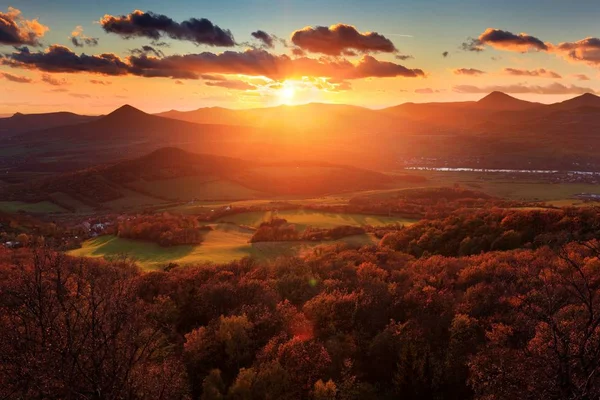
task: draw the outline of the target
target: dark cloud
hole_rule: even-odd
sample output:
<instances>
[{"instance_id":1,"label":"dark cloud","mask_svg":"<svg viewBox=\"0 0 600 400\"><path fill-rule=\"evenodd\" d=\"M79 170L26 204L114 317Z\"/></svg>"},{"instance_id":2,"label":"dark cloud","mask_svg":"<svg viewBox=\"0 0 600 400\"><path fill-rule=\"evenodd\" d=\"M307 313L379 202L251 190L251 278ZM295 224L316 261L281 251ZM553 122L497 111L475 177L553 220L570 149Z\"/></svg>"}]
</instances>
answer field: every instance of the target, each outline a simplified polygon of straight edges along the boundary
<instances>
[{"instance_id":1,"label":"dark cloud","mask_svg":"<svg viewBox=\"0 0 600 400\"><path fill-rule=\"evenodd\" d=\"M116 16L106 15L101 19L100 23L106 32L117 34L125 38L144 37L157 40L164 36L174 39L190 41L198 45L203 45L227 47L231 47L235 45L235 41L232 34L229 30L223 29L204 18L199 19L193 18L179 23L164 15L137 10L128 15Z\"/></svg>"},{"instance_id":2,"label":"dark cloud","mask_svg":"<svg viewBox=\"0 0 600 400\"><path fill-rule=\"evenodd\" d=\"M513 85L480 87L468 85L460 85L453 88L454 92L461 93L489 93L497 91L514 94L526 94L531 93L536 94L559 95L573 94L596 93L593 89L572 85L567 86L559 83L554 83L546 86L532 86L521 84Z\"/></svg>"},{"instance_id":3,"label":"dark cloud","mask_svg":"<svg viewBox=\"0 0 600 400\"><path fill-rule=\"evenodd\" d=\"M273 48L275 39L273 36L261 30L257 30L257 31L251 33L252 37L262 42L263 45L267 48Z\"/></svg>"},{"instance_id":4,"label":"dark cloud","mask_svg":"<svg viewBox=\"0 0 600 400\"><path fill-rule=\"evenodd\" d=\"M77 26L71 34L70 39L74 46L78 47L82 47L86 46L93 47L97 46L99 42L98 38L89 37L83 34L83 30L82 26Z\"/></svg>"},{"instance_id":5,"label":"dark cloud","mask_svg":"<svg viewBox=\"0 0 600 400\"><path fill-rule=\"evenodd\" d=\"M467 40L461 44L460 49L464 51L476 52L480 52L484 51L484 46L482 42L478 39L472 38L467 38Z\"/></svg>"},{"instance_id":6,"label":"dark cloud","mask_svg":"<svg viewBox=\"0 0 600 400\"><path fill-rule=\"evenodd\" d=\"M492 28L488 28L476 39L470 38L460 46L464 51L471 51L480 52L484 50L484 46L487 45L497 49L509 51L521 52L536 51L548 51L548 45L541 40L533 36L523 33L515 34L511 32Z\"/></svg>"},{"instance_id":7,"label":"dark cloud","mask_svg":"<svg viewBox=\"0 0 600 400\"><path fill-rule=\"evenodd\" d=\"M443 57L446 58L449 56L449 52L448 51L444 51L442 54Z\"/></svg>"},{"instance_id":8,"label":"dark cloud","mask_svg":"<svg viewBox=\"0 0 600 400\"><path fill-rule=\"evenodd\" d=\"M486 72L484 71L472 68L461 68L453 70L453 74L460 75L478 76L481 75L486 74Z\"/></svg>"},{"instance_id":9,"label":"dark cloud","mask_svg":"<svg viewBox=\"0 0 600 400\"><path fill-rule=\"evenodd\" d=\"M136 55L152 54L156 57L164 57L164 52L161 50L148 45L145 45L138 49L136 49L130 50L130 53Z\"/></svg>"},{"instance_id":10,"label":"dark cloud","mask_svg":"<svg viewBox=\"0 0 600 400\"><path fill-rule=\"evenodd\" d=\"M19 76L7 73L4 73L0 72L0 77L4 77L3 78L12 82L21 83L31 83L32 79L29 78L24 76Z\"/></svg>"},{"instance_id":11,"label":"dark cloud","mask_svg":"<svg viewBox=\"0 0 600 400\"><path fill-rule=\"evenodd\" d=\"M170 47L172 46L168 43L163 41L158 41L154 40L151 42L152 46L159 47Z\"/></svg>"},{"instance_id":12,"label":"dark cloud","mask_svg":"<svg viewBox=\"0 0 600 400\"><path fill-rule=\"evenodd\" d=\"M61 86L68 85L68 82L64 79L58 79L53 77L49 74L43 74L41 80L44 82L54 86Z\"/></svg>"},{"instance_id":13,"label":"dark cloud","mask_svg":"<svg viewBox=\"0 0 600 400\"><path fill-rule=\"evenodd\" d=\"M70 39L74 46L79 47L85 47L83 46L93 47L97 46L99 43L99 39L97 38L85 37L71 37Z\"/></svg>"},{"instance_id":14,"label":"dark cloud","mask_svg":"<svg viewBox=\"0 0 600 400\"><path fill-rule=\"evenodd\" d=\"M518 76L536 77L557 79L561 79L562 77L561 75L553 71L544 69L543 68L532 70L521 69L511 68L505 68L504 73L509 75Z\"/></svg>"},{"instance_id":15,"label":"dark cloud","mask_svg":"<svg viewBox=\"0 0 600 400\"><path fill-rule=\"evenodd\" d=\"M199 79L202 74L241 74L251 76L263 76L276 80L308 76L335 79L340 81L373 77L425 77L424 71L418 69L410 69L396 63L378 60L371 56L366 55L354 64L346 59L308 58L292 58L286 55L275 55L261 49L249 49L242 52L228 51L218 54L206 52L196 54L176 55L158 58L146 54L132 55L124 59L112 54L89 55L84 54L78 55L64 46L55 45L42 52L31 52L26 48L8 55L4 58L0 59L0 63L14 67L36 69L47 72L58 72L73 73L84 72L115 76L122 75L134 75L146 77L168 77L176 79Z\"/></svg>"},{"instance_id":16,"label":"dark cloud","mask_svg":"<svg viewBox=\"0 0 600 400\"><path fill-rule=\"evenodd\" d=\"M400 54L395 56L396 59L404 61L410 59L414 59L414 57L410 55L404 55Z\"/></svg>"},{"instance_id":17,"label":"dark cloud","mask_svg":"<svg viewBox=\"0 0 600 400\"><path fill-rule=\"evenodd\" d=\"M315 53L320 53L335 56L342 55L344 51L353 50L361 53L382 52L393 53L398 51L390 40L381 34L374 32L360 33L354 26L343 24L338 24L327 27L320 26L316 27L306 27L292 33L291 40L293 44L304 50Z\"/></svg>"},{"instance_id":18,"label":"dark cloud","mask_svg":"<svg viewBox=\"0 0 600 400\"><path fill-rule=\"evenodd\" d=\"M17 52L7 55L4 59L0 59L1 64L23 68L36 69L47 72L52 72L57 73L61 72L68 73L85 72L116 76L119 75L125 75L129 73L129 66L120 58L114 54L107 53L89 56L85 54L78 55L66 47L58 45L53 45L43 52L32 52L27 48L22 48Z\"/></svg>"},{"instance_id":19,"label":"dark cloud","mask_svg":"<svg viewBox=\"0 0 600 400\"><path fill-rule=\"evenodd\" d=\"M159 76L183 79L196 79L201 74L242 74L252 76L264 76L276 80L288 78L300 78L304 76L315 76L342 80L372 77L424 77L424 72L419 69L410 69L395 63L377 60L371 56L365 56L355 64L345 60L312 59L307 57L293 59L285 55L274 55L263 50L251 49L242 52L227 51L220 54L206 53L169 56L161 59L144 56L137 57L133 56L129 58L132 74L150 77Z\"/></svg>"},{"instance_id":20,"label":"dark cloud","mask_svg":"<svg viewBox=\"0 0 600 400\"><path fill-rule=\"evenodd\" d=\"M49 29L48 27L38 22L38 19L28 20L24 19L21 15L21 11L12 7L8 7L8 11L6 13L0 12L0 44L16 46L23 45L29 45L36 46L40 44L39 41Z\"/></svg>"}]
</instances>

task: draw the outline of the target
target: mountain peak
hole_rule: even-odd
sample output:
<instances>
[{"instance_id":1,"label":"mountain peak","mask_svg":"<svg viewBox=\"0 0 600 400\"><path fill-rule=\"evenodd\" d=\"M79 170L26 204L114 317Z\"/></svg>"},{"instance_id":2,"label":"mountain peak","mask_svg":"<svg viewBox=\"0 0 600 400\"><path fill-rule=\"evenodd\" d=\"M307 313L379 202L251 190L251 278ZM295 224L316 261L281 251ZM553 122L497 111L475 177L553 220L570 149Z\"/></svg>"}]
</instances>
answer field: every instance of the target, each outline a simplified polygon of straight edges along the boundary
<instances>
[{"instance_id":1,"label":"mountain peak","mask_svg":"<svg viewBox=\"0 0 600 400\"><path fill-rule=\"evenodd\" d=\"M108 114L108 116L115 117L115 116L128 118L143 115L149 115L144 112L128 104L126 104Z\"/></svg>"},{"instance_id":2,"label":"mountain peak","mask_svg":"<svg viewBox=\"0 0 600 400\"><path fill-rule=\"evenodd\" d=\"M505 101L510 100L518 100L513 97L503 92L499 91L494 91L479 100L480 103L485 102Z\"/></svg>"},{"instance_id":3,"label":"mountain peak","mask_svg":"<svg viewBox=\"0 0 600 400\"><path fill-rule=\"evenodd\" d=\"M578 99L588 101L598 101L600 98L600 96L597 96L596 94L589 92L587 92L571 100L573 100Z\"/></svg>"},{"instance_id":4,"label":"mountain peak","mask_svg":"<svg viewBox=\"0 0 600 400\"><path fill-rule=\"evenodd\" d=\"M533 103L526 101L518 99L507 94L499 91L494 91L489 94L477 102L479 105L489 109L498 110L518 110L525 109L533 107L537 105L537 103Z\"/></svg>"},{"instance_id":5,"label":"mountain peak","mask_svg":"<svg viewBox=\"0 0 600 400\"><path fill-rule=\"evenodd\" d=\"M573 109L583 107L600 107L600 97L592 93L588 92L563 102L552 105L553 108L560 109Z\"/></svg>"}]
</instances>

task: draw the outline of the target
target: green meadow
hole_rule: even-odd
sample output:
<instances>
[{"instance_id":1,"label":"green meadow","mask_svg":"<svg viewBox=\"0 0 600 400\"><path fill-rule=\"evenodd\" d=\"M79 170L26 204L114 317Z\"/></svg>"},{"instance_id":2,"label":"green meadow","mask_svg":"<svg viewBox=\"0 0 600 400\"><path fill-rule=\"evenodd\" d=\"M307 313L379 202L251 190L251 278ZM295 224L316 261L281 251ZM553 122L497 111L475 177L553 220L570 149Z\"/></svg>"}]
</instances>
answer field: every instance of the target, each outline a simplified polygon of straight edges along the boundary
<instances>
[{"instance_id":1,"label":"green meadow","mask_svg":"<svg viewBox=\"0 0 600 400\"><path fill-rule=\"evenodd\" d=\"M102 236L86 241L81 248L70 251L70 255L79 257L108 258L126 256L134 260L145 270L157 270L171 263L183 265L214 263L224 263L250 256L262 260L275 259L280 256L291 255L297 255L317 246L326 244L345 243L354 246L359 246L377 243L377 239L368 234L352 236L335 241L323 242L284 242L248 243L253 231L229 224L218 224L213 226L214 230L207 233L204 242L195 246L188 245L184 246L162 247L154 243L121 238L111 235Z\"/></svg>"}]
</instances>

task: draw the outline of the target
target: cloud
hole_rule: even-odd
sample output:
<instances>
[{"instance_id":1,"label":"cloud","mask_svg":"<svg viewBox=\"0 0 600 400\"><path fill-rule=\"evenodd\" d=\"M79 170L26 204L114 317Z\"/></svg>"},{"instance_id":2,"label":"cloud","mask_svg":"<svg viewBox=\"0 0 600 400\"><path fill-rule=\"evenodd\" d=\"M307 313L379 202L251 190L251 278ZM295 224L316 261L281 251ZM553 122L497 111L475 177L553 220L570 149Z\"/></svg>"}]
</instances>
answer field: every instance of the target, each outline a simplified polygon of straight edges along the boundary
<instances>
[{"instance_id":1,"label":"cloud","mask_svg":"<svg viewBox=\"0 0 600 400\"><path fill-rule=\"evenodd\" d=\"M140 48L130 50L130 53L135 55L152 54L157 57L163 57L165 53L161 50L148 45L145 45Z\"/></svg>"},{"instance_id":2,"label":"cloud","mask_svg":"<svg viewBox=\"0 0 600 400\"><path fill-rule=\"evenodd\" d=\"M174 55L160 58L147 55L132 55L124 59L109 53L96 55L76 54L64 46L54 45L45 51L31 52L26 48L22 48L0 60L2 64L20 68L37 69L46 72L78 73L83 72L114 76L125 75L135 75L145 77L167 77L177 79L197 79L203 74L241 74L251 76L263 76L276 80L309 76L336 79L340 81L367 78L404 77L410 78L424 77L425 73L420 69L410 69L396 63L378 60L371 56L365 55L358 61L353 63L345 59L309 58L292 58L286 55L275 55L260 49L249 49L242 52L228 51L218 54L206 52L196 54Z\"/></svg>"},{"instance_id":3,"label":"cloud","mask_svg":"<svg viewBox=\"0 0 600 400\"><path fill-rule=\"evenodd\" d=\"M113 83L109 81L108 81L92 79L91 81L90 79L90 83L98 85L110 85Z\"/></svg>"},{"instance_id":4,"label":"cloud","mask_svg":"<svg viewBox=\"0 0 600 400\"><path fill-rule=\"evenodd\" d=\"M484 50L484 46L487 45L500 50L520 52L537 51L548 51L548 45L541 40L535 37L525 33L515 34L511 32L492 28L487 28L477 39L469 38L461 46L462 50L480 52Z\"/></svg>"},{"instance_id":5,"label":"cloud","mask_svg":"<svg viewBox=\"0 0 600 400\"><path fill-rule=\"evenodd\" d=\"M4 77L3 78L12 82L21 83L31 83L32 79L29 78L24 76L19 76L7 73L0 72L0 77Z\"/></svg>"},{"instance_id":6,"label":"cloud","mask_svg":"<svg viewBox=\"0 0 600 400\"><path fill-rule=\"evenodd\" d=\"M154 40L150 43L154 46L157 47L170 47L172 46L168 43L163 41L158 41Z\"/></svg>"},{"instance_id":7,"label":"cloud","mask_svg":"<svg viewBox=\"0 0 600 400\"><path fill-rule=\"evenodd\" d=\"M600 39L598 38L589 37L575 42L564 42L557 45L552 45L549 50L553 53L563 56L567 60L575 62L582 62L594 66L598 66L600 63Z\"/></svg>"},{"instance_id":8,"label":"cloud","mask_svg":"<svg viewBox=\"0 0 600 400\"><path fill-rule=\"evenodd\" d=\"M41 80L44 82L54 86L61 86L66 85L69 83L64 79L57 79L48 74L43 74Z\"/></svg>"},{"instance_id":9,"label":"cloud","mask_svg":"<svg viewBox=\"0 0 600 400\"><path fill-rule=\"evenodd\" d=\"M371 56L363 56L356 64L346 60L313 59L304 57L293 59L285 55L274 55L264 50L250 49L243 52L227 51L220 54L208 53L169 56L161 59L144 56L137 57L133 56L129 58L132 73L140 76L155 77L159 76L183 79L197 79L199 74L242 74L252 76L263 76L276 80L291 78L300 78L304 76L315 76L342 80L375 77L424 77L424 72L419 69L410 69L395 63L377 60Z\"/></svg>"},{"instance_id":10,"label":"cloud","mask_svg":"<svg viewBox=\"0 0 600 400\"><path fill-rule=\"evenodd\" d=\"M509 68L505 68L504 73L509 75L518 76L539 77L544 78L561 79L562 77L561 75L553 71L544 69L543 68L532 70L521 69Z\"/></svg>"},{"instance_id":11,"label":"cloud","mask_svg":"<svg viewBox=\"0 0 600 400\"><path fill-rule=\"evenodd\" d=\"M204 45L226 47L230 47L235 46L235 41L233 35L229 30L223 29L204 18L199 19L193 18L179 23L164 15L136 10L130 14L119 16L106 15L99 21L106 33L113 33L121 36L127 39L137 37L146 37L155 40L165 36L172 39L190 41L198 45Z\"/></svg>"},{"instance_id":12,"label":"cloud","mask_svg":"<svg viewBox=\"0 0 600 400\"><path fill-rule=\"evenodd\" d=\"M258 40L262 42L263 45L267 48L273 48L274 46L274 42L275 38L271 35L261 30L257 30L257 31L251 33L251 36Z\"/></svg>"},{"instance_id":13,"label":"cloud","mask_svg":"<svg viewBox=\"0 0 600 400\"><path fill-rule=\"evenodd\" d=\"M448 51L444 51L442 54L443 57L446 58L449 56L449 52Z\"/></svg>"},{"instance_id":14,"label":"cloud","mask_svg":"<svg viewBox=\"0 0 600 400\"><path fill-rule=\"evenodd\" d=\"M24 19L21 15L21 11L12 7L8 7L8 11L6 13L0 12L0 44L17 46L20 45L29 45L36 46L40 44L38 39L42 38L49 29L48 27L38 22L38 19L28 20Z\"/></svg>"},{"instance_id":15,"label":"cloud","mask_svg":"<svg viewBox=\"0 0 600 400\"><path fill-rule=\"evenodd\" d=\"M83 99L91 98L91 95L86 94L74 93L70 93L69 95L76 98Z\"/></svg>"},{"instance_id":16,"label":"cloud","mask_svg":"<svg viewBox=\"0 0 600 400\"><path fill-rule=\"evenodd\" d=\"M421 88L419 89L415 89L414 92L418 94L431 94L440 93L440 90L435 90L431 88Z\"/></svg>"},{"instance_id":17,"label":"cloud","mask_svg":"<svg viewBox=\"0 0 600 400\"><path fill-rule=\"evenodd\" d=\"M472 68L461 68L453 70L454 75L462 75L477 76L482 75L487 73L484 71Z\"/></svg>"},{"instance_id":18,"label":"cloud","mask_svg":"<svg viewBox=\"0 0 600 400\"><path fill-rule=\"evenodd\" d=\"M99 42L99 38L92 38L87 36L83 34L83 30L82 26L77 26L71 34L70 39L74 46L79 47L89 46L92 47L97 46Z\"/></svg>"},{"instance_id":19,"label":"cloud","mask_svg":"<svg viewBox=\"0 0 600 400\"><path fill-rule=\"evenodd\" d=\"M477 52L481 52L485 50L483 43L478 39L472 38L467 38L467 40L461 44L459 48L464 51Z\"/></svg>"},{"instance_id":20,"label":"cloud","mask_svg":"<svg viewBox=\"0 0 600 400\"><path fill-rule=\"evenodd\" d=\"M596 93L593 89L572 85L567 86L559 83L553 83L546 86L531 86L522 84L502 86L495 86L479 87L468 85L461 85L453 87L453 91L459 93L488 93L496 91L515 94L525 94L530 93L534 94L555 95L573 94Z\"/></svg>"},{"instance_id":21,"label":"cloud","mask_svg":"<svg viewBox=\"0 0 600 400\"><path fill-rule=\"evenodd\" d=\"M26 47L18 49L18 51L5 56L5 58L0 60L2 64L21 68L36 69L47 72L64 73L86 72L107 75L125 75L129 73L129 65L127 64L115 54L106 53L98 55L93 55L89 56L85 54L77 55L66 47L59 45L52 45L45 51L41 52L32 52Z\"/></svg>"},{"instance_id":22,"label":"cloud","mask_svg":"<svg viewBox=\"0 0 600 400\"><path fill-rule=\"evenodd\" d=\"M410 59L414 59L415 58L411 55L404 55L400 54L395 56L396 59L403 61Z\"/></svg>"},{"instance_id":23,"label":"cloud","mask_svg":"<svg viewBox=\"0 0 600 400\"><path fill-rule=\"evenodd\" d=\"M239 80L219 80L217 81L209 81L205 82L205 85L215 87L221 87L226 88L232 90L252 90L256 89L256 86L246 82Z\"/></svg>"},{"instance_id":24,"label":"cloud","mask_svg":"<svg viewBox=\"0 0 600 400\"><path fill-rule=\"evenodd\" d=\"M380 34L375 32L370 32L360 33L354 26L343 24L338 24L327 27L320 26L314 27L308 26L292 33L291 40L293 44L306 51L336 56L342 55L345 51L354 50L361 53L382 52L393 53L398 52L392 41Z\"/></svg>"},{"instance_id":25,"label":"cloud","mask_svg":"<svg viewBox=\"0 0 600 400\"><path fill-rule=\"evenodd\" d=\"M580 81L588 81L592 79L587 76L588 75L583 74L574 74L573 77Z\"/></svg>"}]
</instances>

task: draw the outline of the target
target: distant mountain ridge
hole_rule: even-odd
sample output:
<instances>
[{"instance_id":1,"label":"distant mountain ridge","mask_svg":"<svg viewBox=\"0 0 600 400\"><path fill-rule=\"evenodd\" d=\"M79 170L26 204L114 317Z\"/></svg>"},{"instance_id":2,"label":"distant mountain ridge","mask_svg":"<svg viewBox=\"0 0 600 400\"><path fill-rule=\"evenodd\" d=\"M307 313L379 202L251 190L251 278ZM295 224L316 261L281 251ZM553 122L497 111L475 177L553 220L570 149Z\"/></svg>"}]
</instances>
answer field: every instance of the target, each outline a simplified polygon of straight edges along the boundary
<instances>
[{"instance_id":1,"label":"distant mountain ridge","mask_svg":"<svg viewBox=\"0 0 600 400\"><path fill-rule=\"evenodd\" d=\"M26 114L16 113L9 117L4 118L0 118L0 138L14 136L26 132L56 127L72 125L93 121L101 117L93 116L80 115L69 112L52 112L54 113L32 114Z\"/></svg>"},{"instance_id":2,"label":"distant mountain ridge","mask_svg":"<svg viewBox=\"0 0 600 400\"><path fill-rule=\"evenodd\" d=\"M398 168L407 163L418 163L422 160L442 164L473 165L505 168L535 165L539 168L570 168L577 163L584 163L593 169L600 166L600 103L600 97L590 94L581 95L567 101L550 105L524 101L500 92L493 92L478 101L442 103L407 103L380 110L345 105L312 103L298 106L285 106L245 110L231 110L220 108L205 108L189 112L172 111L156 115L148 114L129 105L125 105L104 116L78 123L25 132L0 141L8 156L0 158L0 167L20 171L71 171L99 164L136 157L167 146L184 148L194 152L262 162L280 162L291 159L314 162L321 161L370 169ZM18 115L9 120L29 117Z\"/></svg>"}]
</instances>

